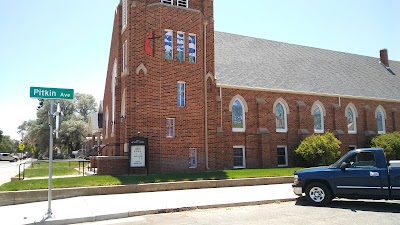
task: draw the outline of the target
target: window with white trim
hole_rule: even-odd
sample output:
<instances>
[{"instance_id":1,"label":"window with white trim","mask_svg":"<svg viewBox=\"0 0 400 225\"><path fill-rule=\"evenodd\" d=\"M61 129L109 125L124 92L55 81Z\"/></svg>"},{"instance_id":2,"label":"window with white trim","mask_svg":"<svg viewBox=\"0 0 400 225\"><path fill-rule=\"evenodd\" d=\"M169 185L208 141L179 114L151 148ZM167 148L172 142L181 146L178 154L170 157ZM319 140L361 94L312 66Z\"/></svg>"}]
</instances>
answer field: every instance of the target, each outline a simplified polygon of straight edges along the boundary
<instances>
[{"instance_id":1,"label":"window with white trim","mask_svg":"<svg viewBox=\"0 0 400 225\"><path fill-rule=\"evenodd\" d=\"M357 146L355 145L349 145L349 151L357 149Z\"/></svg>"},{"instance_id":2,"label":"window with white trim","mask_svg":"<svg viewBox=\"0 0 400 225\"><path fill-rule=\"evenodd\" d=\"M350 105L346 107L346 120L348 129L348 133L351 134L355 134L357 133L357 129L356 122L357 113L354 107Z\"/></svg>"},{"instance_id":3,"label":"window with white trim","mask_svg":"<svg viewBox=\"0 0 400 225\"><path fill-rule=\"evenodd\" d=\"M195 148L190 148L189 151L189 168L197 168L197 149Z\"/></svg>"},{"instance_id":4,"label":"window with white trim","mask_svg":"<svg viewBox=\"0 0 400 225\"><path fill-rule=\"evenodd\" d=\"M161 0L161 3L171 4L172 5L173 4L173 0Z\"/></svg>"},{"instance_id":5,"label":"window with white trim","mask_svg":"<svg viewBox=\"0 0 400 225\"><path fill-rule=\"evenodd\" d=\"M377 122L377 126L378 134L381 134L386 133L386 129L385 124L386 114L384 108L382 106L378 106L375 113L376 120Z\"/></svg>"},{"instance_id":6,"label":"window with white trim","mask_svg":"<svg viewBox=\"0 0 400 225\"><path fill-rule=\"evenodd\" d=\"M123 56L123 69L122 67L123 73L127 71L128 65L128 50L127 41L126 39L123 45L123 52L122 50Z\"/></svg>"},{"instance_id":7,"label":"window with white trim","mask_svg":"<svg viewBox=\"0 0 400 225\"><path fill-rule=\"evenodd\" d=\"M239 99L235 99L232 105L231 112L232 110L232 131L237 132L244 132L245 130L245 112L244 108L245 108L241 100Z\"/></svg>"},{"instance_id":8,"label":"window with white trim","mask_svg":"<svg viewBox=\"0 0 400 225\"><path fill-rule=\"evenodd\" d=\"M322 107L319 103L315 103L312 108L312 113L314 121L314 133L324 133L324 111Z\"/></svg>"},{"instance_id":9,"label":"window with white trim","mask_svg":"<svg viewBox=\"0 0 400 225\"><path fill-rule=\"evenodd\" d=\"M288 110L286 102L285 103L283 99L279 99L275 102L274 107L274 111L276 123L276 132L287 132L288 129L287 124L287 118Z\"/></svg>"},{"instance_id":10,"label":"window with white trim","mask_svg":"<svg viewBox=\"0 0 400 225\"><path fill-rule=\"evenodd\" d=\"M246 167L245 152L245 147L243 146L233 146L233 168L244 168Z\"/></svg>"},{"instance_id":11,"label":"window with white trim","mask_svg":"<svg viewBox=\"0 0 400 225\"><path fill-rule=\"evenodd\" d=\"M175 118L166 118L166 137L169 138L174 138L175 136Z\"/></svg>"},{"instance_id":12,"label":"window with white trim","mask_svg":"<svg viewBox=\"0 0 400 225\"><path fill-rule=\"evenodd\" d=\"M124 31L127 25L127 18L128 14L127 16L128 7L127 0L122 0L122 32Z\"/></svg>"},{"instance_id":13,"label":"window with white trim","mask_svg":"<svg viewBox=\"0 0 400 225\"><path fill-rule=\"evenodd\" d=\"M283 146L278 145L277 148L277 157L278 167L281 167L288 166L287 148L287 146L285 146L281 145Z\"/></svg>"},{"instance_id":14,"label":"window with white trim","mask_svg":"<svg viewBox=\"0 0 400 225\"><path fill-rule=\"evenodd\" d=\"M188 8L188 0L177 0L177 6Z\"/></svg>"},{"instance_id":15,"label":"window with white trim","mask_svg":"<svg viewBox=\"0 0 400 225\"><path fill-rule=\"evenodd\" d=\"M185 107L185 82L179 81L177 84L177 103L178 107Z\"/></svg>"}]
</instances>

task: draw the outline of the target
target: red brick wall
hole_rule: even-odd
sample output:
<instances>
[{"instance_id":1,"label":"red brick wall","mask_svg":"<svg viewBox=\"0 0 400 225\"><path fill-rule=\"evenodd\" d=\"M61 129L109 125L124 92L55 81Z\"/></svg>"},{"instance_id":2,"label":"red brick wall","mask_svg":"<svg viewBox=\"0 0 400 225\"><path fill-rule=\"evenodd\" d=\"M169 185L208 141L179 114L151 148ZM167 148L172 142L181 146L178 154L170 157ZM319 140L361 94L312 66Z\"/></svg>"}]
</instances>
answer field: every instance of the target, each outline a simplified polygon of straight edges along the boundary
<instances>
[{"instance_id":1,"label":"red brick wall","mask_svg":"<svg viewBox=\"0 0 400 225\"><path fill-rule=\"evenodd\" d=\"M208 136L209 144L208 157L209 169L213 170L233 168L232 145L245 145L247 168L277 167L277 145L286 145L288 149L289 165L294 165L294 147L308 135L299 135L299 129L306 129L312 134L314 130L311 109L314 102L318 100L324 105L326 112L324 120L325 131L343 130L346 134L337 136L342 143L342 152L347 151L349 145L366 146L372 137L364 135L367 130L377 132L375 116L375 110L378 105L382 105L387 113L386 126L387 132L400 129L400 113L395 111L393 120L392 108L400 108L400 103L378 101L365 99L355 99L277 92L222 88L221 98L219 100L220 88L216 86L214 76L214 33L212 0L189 0L190 9L162 4L157 0L148 1L142 0L134 1L128 0L128 24L126 30L121 34L121 6L117 7L113 30L103 106L103 137L105 133L106 111L107 107L111 118L111 90L112 70L115 57L118 62L118 80L116 88L115 134L111 137L111 124L109 124L108 138L104 138L104 143L119 143L119 146L108 146L102 149L102 156L127 156L123 146L131 137L139 135L149 139L149 173L190 172L206 170L206 155L204 133L204 109L204 73L211 74L207 81L207 94ZM233 97L238 94L244 98L248 106L245 132L232 132L232 114L229 109L229 104ZM277 133L275 129L275 117L273 106L278 97L284 99L289 106L288 123L288 133ZM347 134L347 125L345 115L345 108L351 102L356 106L358 114L357 121L357 134ZM104 161L101 173L126 173L126 159ZM164 29L173 30L174 60L164 60ZM176 31L185 32L185 62L176 61ZM197 63L189 63L187 42L189 33L197 34ZM182 108L177 106L177 81L186 82L186 106ZM150 31L160 38L154 39L154 56L145 52L144 47L145 40ZM175 118L175 138L166 138L165 118ZM122 75L122 45L127 40L128 44L128 72ZM189 148L197 148L198 168L189 169ZM122 92L126 90L126 117L121 119ZM204 37L203 20L207 21L206 29L207 57L204 63ZM258 128L267 128L269 133L257 134ZM145 66L146 72L142 70L137 74L136 70L141 63ZM130 170L135 173L144 173L141 169ZM366 105L371 109L366 111Z\"/></svg>"}]
</instances>

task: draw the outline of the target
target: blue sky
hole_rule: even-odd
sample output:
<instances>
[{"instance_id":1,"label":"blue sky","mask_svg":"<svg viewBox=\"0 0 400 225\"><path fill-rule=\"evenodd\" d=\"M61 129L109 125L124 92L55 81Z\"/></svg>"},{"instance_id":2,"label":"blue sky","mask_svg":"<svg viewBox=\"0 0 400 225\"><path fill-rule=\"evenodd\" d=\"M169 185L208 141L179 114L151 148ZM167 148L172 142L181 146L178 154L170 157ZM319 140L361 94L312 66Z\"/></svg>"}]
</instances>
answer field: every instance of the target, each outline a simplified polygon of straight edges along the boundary
<instances>
[{"instance_id":1,"label":"blue sky","mask_svg":"<svg viewBox=\"0 0 400 225\"><path fill-rule=\"evenodd\" d=\"M2 108L0 112L0 130L15 139L20 139L16 129L24 120L35 119L38 101L29 97L30 86L64 88L72 88L75 92L92 94L98 102L102 99L106 75L114 13L119 0L71 0L65 1L43 0L38 1L26 0L0 0L0 96ZM398 24L400 20L400 0L281 0L277 1L259 0L234 1L230 0L214 0L214 16L215 30L278 41L375 57L379 58L379 49L388 48L389 59L400 61L400 28Z\"/></svg>"}]
</instances>

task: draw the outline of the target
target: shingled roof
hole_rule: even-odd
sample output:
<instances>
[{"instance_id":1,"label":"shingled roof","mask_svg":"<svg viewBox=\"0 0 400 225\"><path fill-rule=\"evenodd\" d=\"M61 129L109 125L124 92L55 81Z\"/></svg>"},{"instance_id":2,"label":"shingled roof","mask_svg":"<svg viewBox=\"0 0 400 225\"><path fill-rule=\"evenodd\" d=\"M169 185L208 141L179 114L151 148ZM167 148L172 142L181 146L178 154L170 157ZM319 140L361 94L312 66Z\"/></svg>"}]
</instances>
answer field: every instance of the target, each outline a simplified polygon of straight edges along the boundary
<instances>
[{"instance_id":1,"label":"shingled roof","mask_svg":"<svg viewBox=\"0 0 400 225\"><path fill-rule=\"evenodd\" d=\"M215 32L215 61L217 85L265 90L269 90L340 96L350 96L360 98L373 98L400 101L400 61L389 61L390 69L395 73L393 74L382 64L378 58L309 47L285 43L221 32ZM379 57L379 49L376 53Z\"/></svg>"}]
</instances>

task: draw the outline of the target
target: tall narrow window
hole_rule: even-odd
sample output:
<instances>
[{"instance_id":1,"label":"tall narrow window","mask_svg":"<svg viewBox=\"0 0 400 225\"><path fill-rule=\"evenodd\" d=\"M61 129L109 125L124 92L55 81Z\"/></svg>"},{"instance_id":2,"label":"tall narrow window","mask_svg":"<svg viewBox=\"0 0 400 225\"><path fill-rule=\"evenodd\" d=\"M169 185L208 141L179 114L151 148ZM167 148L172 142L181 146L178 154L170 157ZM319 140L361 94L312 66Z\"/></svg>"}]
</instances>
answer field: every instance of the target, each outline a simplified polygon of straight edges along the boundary
<instances>
[{"instance_id":1,"label":"tall narrow window","mask_svg":"<svg viewBox=\"0 0 400 225\"><path fill-rule=\"evenodd\" d=\"M346 109L346 118L348 130L349 135L350 134L355 134L357 133L356 118L356 112L354 107L352 106L348 106Z\"/></svg>"},{"instance_id":2,"label":"tall narrow window","mask_svg":"<svg viewBox=\"0 0 400 225\"><path fill-rule=\"evenodd\" d=\"M194 34L189 34L188 46L189 50L189 62L196 62L196 35Z\"/></svg>"},{"instance_id":3,"label":"tall narrow window","mask_svg":"<svg viewBox=\"0 0 400 225\"><path fill-rule=\"evenodd\" d=\"M174 138L175 136L175 118L166 118L166 137L169 138Z\"/></svg>"},{"instance_id":4,"label":"tall narrow window","mask_svg":"<svg viewBox=\"0 0 400 225\"><path fill-rule=\"evenodd\" d=\"M172 30L165 30L164 33L164 58L167 60L172 60L173 58L173 42L172 37L173 39L173 34Z\"/></svg>"},{"instance_id":5,"label":"tall narrow window","mask_svg":"<svg viewBox=\"0 0 400 225\"><path fill-rule=\"evenodd\" d=\"M127 72L128 64L128 50L127 41L126 39L123 45L123 52L122 50L123 56L123 67L122 69L123 71L124 72L122 73Z\"/></svg>"},{"instance_id":6,"label":"tall narrow window","mask_svg":"<svg viewBox=\"0 0 400 225\"><path fill-rule=\"evenodd\" d=\"M112 130L111 132L111 136L113 136L115 131L115 112L116 100L115 102L116 94L117 76L117 59L115 59L114 62L112 76L112 85L111 89L112 97L112 110L111 121L112 125L111 126Z\"/></svg>"},{"instance_id":7,"label":"tall narrow window","mask_svg":"<svg viewBox=\"0 0 400 225\"><path fill-rule=\"evenodd\" d=\"M186 7L187 9L188 5L188 0L177 0L177 6Z\"/></svg>"},{"instance_id":8,"label":"tall narrow window","mask_svg":"<svg viewBox=\"0 0 400 225\"><path fill-rule=\"evenodd\" d=\"M121 106L121 117L123 120L126 116L126 91L124 88L123 92Z\"/></svg>"},{"instance_id":9,"label":"tall narrow window","mask_svg":"<svg viewBox=\"0 0 400 225\"><path fill-rule=\"evenodd\" d=\"M386 133L385 123L386 115L384 110L382 106L378 106L378 108L376 110L375 115L377 123L378 134L381 134Z\"/></svg>"},{"instance_id":10,"label":"tall narrow window","mask_svg":"<svg viewBox=\"0 0 400 225\"><path fill-rule=\"evenodd\" d=\"M277 156L278 166L280 167L284 166L288 166L287 151L287 146L277 146Z\"/></svg>"},{"instance_id":11,"label":"tall narrow window","mask_svg":"<svg viewBox=\"0 0 400 225\"><path fill-rule=\"evenodd\" d=\"M185 61L185 38L184 40L185 33L183 32L179 32L178 30L177 35L177 41L176 45L177 51L176 55L177 61L181 62Z\"/></svg>"},{"instance_id":12,"label":"tall narrow window","mask_svg":"<svg viewBox=\"0 0 400 225\"><path fill-rule=\"evenodd\" d=\"M122 0L122 32L124 31L127 25L127 10L128 12L127 7L128 9L127 4L127 0Z\"/></svg>"},{"instance_id":13,"label":"tall narrow window","mask_svg":"<svg viewBox=\"0 0 400 225\"><path fill-rule=\"evenodd\" d=\"M108 138L109 122L109 111L107 106L106 110L105 121L105 136L106 140Z\"/></svg>"},{"instance_id":14,"label":"tall narrow window","mask_svg":"<svg viewBox=\"0 0 400 225\"><path fill-rule=\"evenodd\" d=\"M177 103L178 107L185 107L185 82L178 82L177 87Z\"/></svg>"},{"instance_id":15,"label":"tall narrow window","mask_svg":"<svg viewBox=\"0 0 400 225\"><path fill-rule=\"evenodd\" d=\"M276 132L287 132L287 115L288 110L285 103L284 102L282 98L281 100L277 100L274 105L274 109L276 124Z\"/></svg>"},{"instance_id":16,"label":"tall narrow window","mask_svg":"<svg viewBox=\"0 0 400 225\"><path fill-rule=\"evenodd\" d=\"M232 131L241 132L245 131L245 115L244 106L240 99L235 99L232 105Z\"/></svg>"},{"instance_id":17,"label":"tall narrow window","mask_svg":"<svg viewBox=\"0 0 400 225\"><path fill-rule=\"evenodd\" d=\"M245 147L243 146L233 146L233 167L236 168L244 168L246 167L245 156Z\"/></svg>"},{"instance_id":18,"label":"tall narrow window","mask_svg":"<svg viewBox=\"0 0 400 225\"><path fill-rule=\"evenodd\" d=\"M197 168L197 149L195 148L190 148L189 151L189 168Z\"/></svg>"},{"instance_id":19,"label":"tall narrow window","mask_svg":"<svg viewBox=\"0 0 400 225\"><path fill-rule=\"evenodd\" d=\"M319 103L315 103L313 106L312 111L312 113L314 121L314 133L323 133L324 131L324 111L322 107Z\"/></svg>"}]
</instances>

